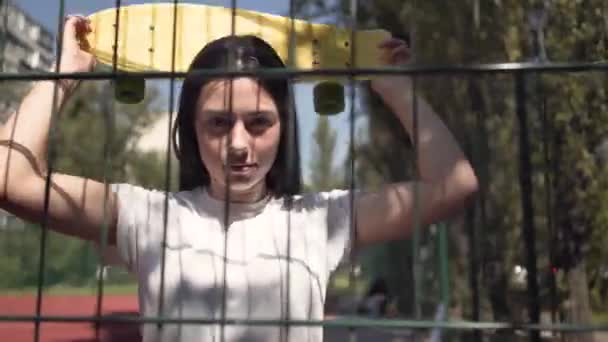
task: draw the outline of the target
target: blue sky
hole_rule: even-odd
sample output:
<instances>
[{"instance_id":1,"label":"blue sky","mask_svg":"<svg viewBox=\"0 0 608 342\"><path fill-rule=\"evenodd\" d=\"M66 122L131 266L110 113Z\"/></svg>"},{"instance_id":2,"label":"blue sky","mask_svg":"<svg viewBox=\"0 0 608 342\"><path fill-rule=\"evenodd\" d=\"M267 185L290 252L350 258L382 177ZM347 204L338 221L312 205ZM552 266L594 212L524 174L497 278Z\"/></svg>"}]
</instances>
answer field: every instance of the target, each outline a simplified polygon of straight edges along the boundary
<instances>
[{"instance_id":1,"label":"blue sky","mask_svg":"<svg viewBox=\"0 0 608 342\"><path fill-rule=\"evenodd\" d=\"M303 173L307 179L313 143L311 139L312 133L315 127L317 116L313 109L312 88L313 84L309 83L296 85L296 103L299 121ZM16 0L15 2L32 17L55 34L57 30L60 0ZM89 15L99 10L114 7L116 0L64 0L66 14L80 14ZM241 0L236 3L238 7L282 15L287 15L289 0ZM342 161L348 146L348 104L346 112L330 118L331 123L338 133L335 162L338 163ZM232 2L228 0L190 0L186 2L230 7ZM123 5L154 2L156 0L125 0L121 2ZM164 88L168 89L166 80Z\"/></svg>"}]
</instances>

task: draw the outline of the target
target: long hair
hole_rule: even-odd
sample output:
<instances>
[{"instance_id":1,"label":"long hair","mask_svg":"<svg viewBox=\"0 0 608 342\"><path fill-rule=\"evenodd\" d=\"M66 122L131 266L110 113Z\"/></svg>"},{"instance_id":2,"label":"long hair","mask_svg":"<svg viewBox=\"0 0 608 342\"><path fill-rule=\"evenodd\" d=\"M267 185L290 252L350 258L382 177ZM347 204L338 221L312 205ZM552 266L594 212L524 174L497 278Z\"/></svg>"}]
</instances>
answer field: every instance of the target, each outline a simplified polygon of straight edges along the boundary
<instances>
[{"instance_id":1,"label":"long hair","mask_svg":"<svg viewBox=\"0 0 608 342\"><path fill-rule=\"evenodd\" d=\"M210 42L196 55L190 66L181 91L178 112L172 134L173 147L179 162L179 190L187 190L209 186L210 176L200 157L196 134L194 126L196 107L202 88L214 78L197 76L194 71L204 69L228 69L233 70L243 66L249 68L285 68L284 64L274 49L262 39L249 35L245 36L228 36ZM271 194L278 197L300 193L301 183L296 113L289 81L286 77L261 78L256 81L271 95L278 109L281 126L280 139L276 158L266 177L266 184Z\"/></svg>"}]
</instances>

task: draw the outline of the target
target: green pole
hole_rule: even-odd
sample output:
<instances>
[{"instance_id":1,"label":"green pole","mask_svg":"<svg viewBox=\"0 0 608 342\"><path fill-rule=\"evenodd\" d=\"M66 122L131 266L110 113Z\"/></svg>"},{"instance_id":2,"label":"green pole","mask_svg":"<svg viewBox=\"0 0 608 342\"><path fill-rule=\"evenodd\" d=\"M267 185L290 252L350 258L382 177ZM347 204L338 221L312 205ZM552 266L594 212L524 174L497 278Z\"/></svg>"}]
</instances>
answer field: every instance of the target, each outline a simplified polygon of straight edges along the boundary
<instances>
[{"instance_id":1,"label":"green pole","mask_svg":"<svg viewBox=\"0 0 608 342\"><path fill-rule=\"evenodd\" d=\"M448 225L445 223L440 223L437 225L438 231L438 245L440 280L440 294L441 300L447 313L450 306L449 272L448 249L448 240L447 233Z\"/></svg>"},{"instance_id":2,"label":"green pole","mask_svg":"<svg viewBox=\"0 0 608 342\"><path fill-rule=\"evenodd\" d=\"M8 4L8 0L0 0L0 7L3 11L2 20L2 24L0 42L0 71L5 71L4 68L5 60L6 42L8 38L8 11L9 7Z\"/></svg>"}]
</instances>

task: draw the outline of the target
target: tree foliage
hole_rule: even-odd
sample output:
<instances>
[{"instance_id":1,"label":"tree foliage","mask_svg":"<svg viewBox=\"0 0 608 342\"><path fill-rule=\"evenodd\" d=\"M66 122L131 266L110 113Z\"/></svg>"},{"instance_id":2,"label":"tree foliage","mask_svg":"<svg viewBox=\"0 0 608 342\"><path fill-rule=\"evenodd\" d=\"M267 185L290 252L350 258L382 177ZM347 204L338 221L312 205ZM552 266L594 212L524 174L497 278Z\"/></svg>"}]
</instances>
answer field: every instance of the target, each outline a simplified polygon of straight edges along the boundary
<instances>
[{"instance_id":1,"label":"tree foliage","mask_svg":"<svg viewBox=\"0 0 608 342\"><path fill-rule=\"evenodd\" d=\"M65 173L90 178L101 182L112 183L127 182L160 189L165 188L165 158L153 152L142 152L137 149L137 141L144 129L160 117L159 91L149 86L144 102L134 105L125 105L114 102L112 83L103 81L82 82L78 90L66 104L63 110L55 118L49 139L50 149L49 157L53 172ZM18 288L36 285L39 278L38 269L40 252L41 226L10 218L0 233L0 240L4 244L1 249L0 265L3 275L0 286ZM94 285L99 257L93 243L82 241L56 233L49 232L46 243L45 285ZM23 91L14 95L23 96Z\"/></svg>"},{"instance_id":2,"label":"tree foliage","mask_svg":"<svg viewBox=\"0 0 608 342\"><path fill-rule=\"evenodd\" d=\"M315 146L310 167L311 173L310 188L318 191L329 190L337 186L340 182L340 176L334 166L334 156L337 134L332 128L328 117L319 117L317 120L317 125L313 134L313 139Z\"/></svg>"},{"instance_id":3,"label":"tree foliage","mask_svg":"<svg viewBox=\"0 0 608 342\"><path fill-rule=\"evenodd\" d=\"M589 313L579 314L592 304L598 310L606 310L606 303L596 299L608 280L600 274L606 269L607 204L608 194L605 154L598 153L606 143L608 113L606 105L606 75L601 72L579 73L527 73L524 78L530 142L533 216L540 291L538 301L543 311L561 311L570 321L589 321ZM518 126L516 106L514 74L446 74L416 77L418 88L452 130L472 161L481 181L481 188L475 204L464 218L454 221L451 232L452 285L459 292L452 297L452 309L474 319L519 320L526 315L525 283L519 283L514 266L526 267L519 174ZM408 40L413 48L414 63L437 63L458 64L521 62L546 59L556 62L595 61L605 60L608 46L607 8L604 0L590 0L583 5L574 1L408 1L381 0L370 2L359 2L358 28L384 28ZM372 187L382 183L402 180L413 176L411 146L393 116L372 96L367 101L368 138L357 150L359 184ZM399 262L408 255L401 244L376 255L371 259L370 270L385 269L389 263L399 272L411 269L411 264ZM530 18L545 6L546 20L542 35L535 31ZM411 279L404 277L391 281L393 288L402 289L402 296L412 295ZM350 1L337 1L336 13L339 22L348 22ZM300 5L310 14L328 8L328 3L302 0ZM478 294L471 290L473 283L480 284ZM479 264L478 274L473 272L473 260ZM476 296L479 308L473 308ZM481 316L474 318L476 309ZM395 253L386 252L395 247Z\"/></svg>"}]
</instances>

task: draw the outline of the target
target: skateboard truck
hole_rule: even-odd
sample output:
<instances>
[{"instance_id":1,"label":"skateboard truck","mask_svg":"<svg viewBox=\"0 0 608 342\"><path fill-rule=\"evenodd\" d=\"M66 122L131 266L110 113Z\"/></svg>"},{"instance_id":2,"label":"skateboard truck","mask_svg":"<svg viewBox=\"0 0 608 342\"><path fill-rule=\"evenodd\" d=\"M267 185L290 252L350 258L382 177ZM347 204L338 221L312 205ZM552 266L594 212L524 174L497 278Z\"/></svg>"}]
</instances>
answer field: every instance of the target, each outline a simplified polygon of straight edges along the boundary
<instances>
[{"instance_id":1,"label":"skateboard truck","mask_svg":"<svg viewBox=\"0 0 608 342\"><path fill-rule=\"evenodd\" d=\"M344 90L343 85L337 82L327 81L318 83L313 90L314 111L320 115L334 115L345 111ZM142 102L145 96L145 79L143 78L127 74L119 76L114 80L115 88L114 96L118 102L126 104L134 104Z\"/></svg>"},{"instance_id":2,"label":"skateboard truck","mask_svg":"<svg viewBox=\"0 0 608 342\"><path fill-rule=\"evenodd\" d=\"M124 76L119 76L115 81L115 97L118 102L128 104L134 104L142 102L145 97L145 78L129 75Z\"/></svg>"},{"instance_id":3,"label":"skateboard truck","mask_svg":"<svg viewBox=\"0 0 608 342\"><path fill-rule=\"evenodd\" d=\"M334 115L344 111L345 106L344 99L344 88L340 83L333 81L322 81L315 85L313 89L313 100L315 112L321 115ZM319 40L315 38L312 41L312 64L315 69L319 68L320 64L321 51L320 49Z\"/></svg>"},{"instance_id":4,"label":"skateboard truck","mask_svg":"<svg viewBox=\"0 0 608 342\"><path fill-rule=\"evenodd\" d=\"M344 86L338 82L332 81L323 81L314 86L313 93L314 111L320 115L335 115L345 110L344 91ZM145 79L128 73L126 74L117 76L112 82L114 82L114 96L118 102L126 104L134 104L142 102L145 97Z\"/></svg>"},{"instance_id":5,"label":"skateboard truck","mask_svg":"<svg viewBox=\"0 0 608 342\"><path fill-rule=\"evenodd\" d=\"M314 110L320 115L335 115L345 110L344 91L343 85L337 82L329 81L323 81L314 86L313 92ZM113 80L115 86L114 95L118 102L126 104L134 104L142 102L145 97L145 78L127 74L119 76Z\"/></svg>"},{"instance_id":6,"label":"skateboard truck","mask_svg":"<svg viewBox=\"0 0 608 342\"><path fill-rule=\"evenodd\" d=\"M344 94L344 86L338 82L332 81L324 81L317 84L313 89L314 111L320 115L334 115L344 111L345 107Z\"/></svg>"},{"instance_id":7,"label":"skateboard truck","mask_svg":"<svg viewBox=\"0 0 608 342\"><path fill-rule=\"evenodd\" d=\"M134 104L142 102L145 97L145 78L137 76L131 73L120 71L117 76L110 81L114 84L114 97L118 102L126 104ZM103 72L112 72L113 70L112 66L102 63L98 63L96 67L96 71Z\"/></svg>"}]
</instances>

